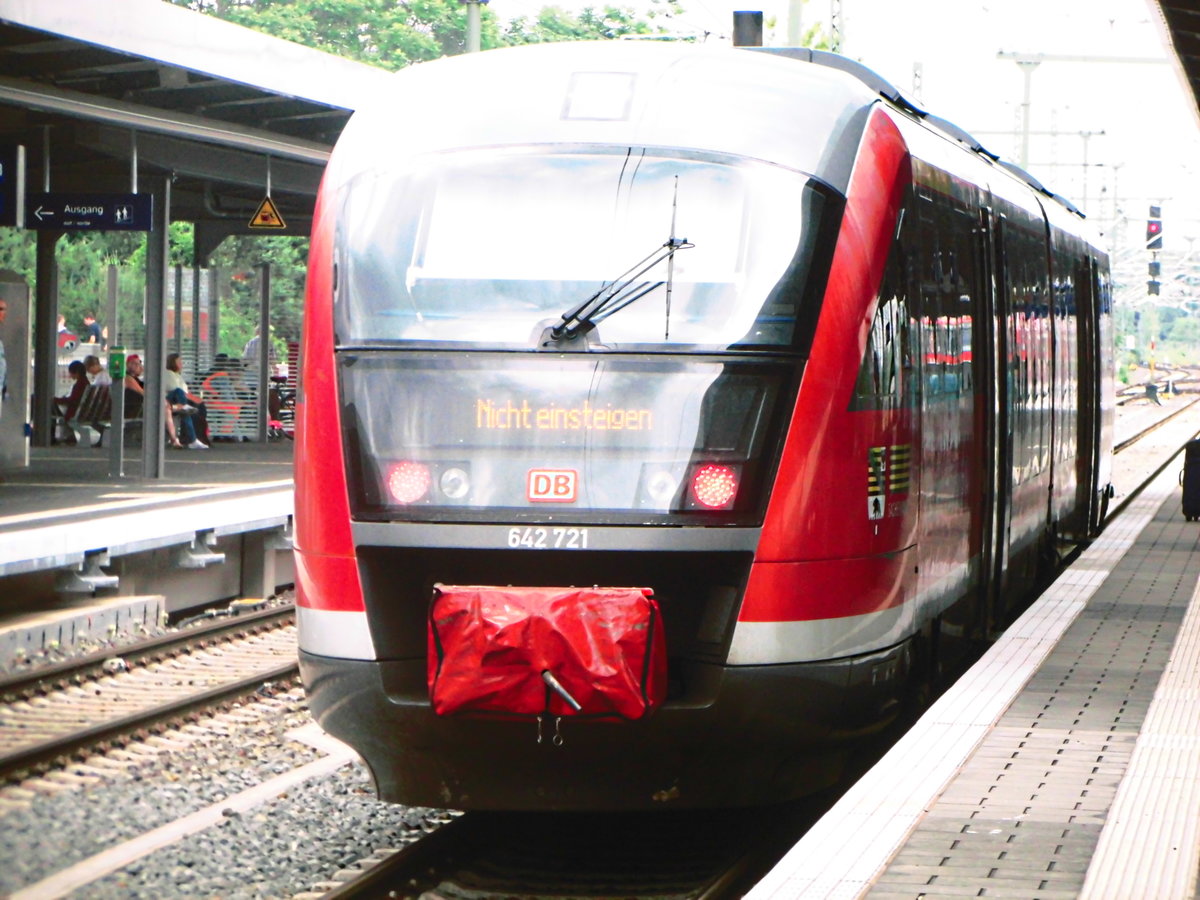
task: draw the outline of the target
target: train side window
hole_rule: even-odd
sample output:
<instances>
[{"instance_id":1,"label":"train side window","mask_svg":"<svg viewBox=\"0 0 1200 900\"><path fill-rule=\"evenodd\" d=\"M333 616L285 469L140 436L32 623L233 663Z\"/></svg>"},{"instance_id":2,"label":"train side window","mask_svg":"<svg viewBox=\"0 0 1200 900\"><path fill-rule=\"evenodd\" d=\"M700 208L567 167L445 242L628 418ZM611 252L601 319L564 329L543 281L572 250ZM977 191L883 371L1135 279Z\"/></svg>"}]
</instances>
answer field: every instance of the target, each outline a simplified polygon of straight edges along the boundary
<instances>
[{"instance_id":1,"label":"train side window","mask_svg":"<svg viewBox=\"0 0 1200 900\"><path fill-rule=\"evenodd\" d=\"M907 268L902 245L896 240L892 246L881 283L875 315L872 322L856 382L852 409L892 408L904 401L912 378L913 363L910 343L907 301Z\"/></svg>"}]
</instances>

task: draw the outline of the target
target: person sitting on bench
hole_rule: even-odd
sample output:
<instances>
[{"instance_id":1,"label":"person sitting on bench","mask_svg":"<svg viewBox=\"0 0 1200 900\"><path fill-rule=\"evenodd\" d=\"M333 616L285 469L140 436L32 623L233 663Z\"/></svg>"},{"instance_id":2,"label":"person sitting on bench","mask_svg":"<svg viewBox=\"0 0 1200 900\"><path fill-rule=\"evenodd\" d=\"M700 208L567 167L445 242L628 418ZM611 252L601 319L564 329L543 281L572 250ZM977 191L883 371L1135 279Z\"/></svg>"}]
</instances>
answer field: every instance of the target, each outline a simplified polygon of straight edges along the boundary
<instances>
[{"instance_id":1,"label":"person sitting on bench","mask_svg":"<svg viewBox=\"0 0 1200 900\"><path fill-rule=\"evenodd\" d=\"M207 438L208 434L206 414L207 410L201 398L191 394L182 374L183 364L181 353L172 353L167 356L164 383L167 399L173 410L183 414L181 425L186 446L190 449L208 449L208 444L202 438Z\"/></svg>"},{"instance_id":2,"label":"person sitting on bench","mask_svg":"<svg viewBox=\"0 0 1200 900\"><path fill-rule=\"evenodd\" d=\"M144 367L139 355L129 355L126 361L126 373L123 384L124 388L125 416L127 420L142 416L145 393L143 379ZM164 426L171 447L181 449L183 445L176 436L176 429L170 403L164 400Z\"/></svg>"},{"instance_id":3,"label":"person sitting on bench","mask_svg":"<svg viewBox=\"0 0 1200 900\"><path fill-rule=\"evenodd\" d=\"M64 418L69 419L73 417L90 382L86 368L83 362L79 360L73 360L68 367L68 372L73 379L73 383L70 391L65 397L55 397L55 403L59 405Z\"/></svg>"}]
</instances>

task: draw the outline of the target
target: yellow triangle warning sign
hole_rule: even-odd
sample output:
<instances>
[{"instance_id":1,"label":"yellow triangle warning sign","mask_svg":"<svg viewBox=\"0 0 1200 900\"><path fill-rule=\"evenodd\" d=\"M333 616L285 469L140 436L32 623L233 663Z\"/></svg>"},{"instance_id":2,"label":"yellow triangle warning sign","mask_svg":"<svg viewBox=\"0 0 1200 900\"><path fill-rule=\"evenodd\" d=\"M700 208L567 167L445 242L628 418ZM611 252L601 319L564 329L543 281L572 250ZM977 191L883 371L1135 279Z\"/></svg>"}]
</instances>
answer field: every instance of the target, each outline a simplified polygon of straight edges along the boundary
<instances>
[{"instance_id":1,"label":"yellow triangle warning sign","mask_svg":"<svg viewBox=\"0 0 1200 900\"><path fill-rule=\"evenodd\" d=\"M249 223L249 227L253 228L276 229L286 229L286 224L269 195L263 199Z\"/></svg>"}]
</instances>

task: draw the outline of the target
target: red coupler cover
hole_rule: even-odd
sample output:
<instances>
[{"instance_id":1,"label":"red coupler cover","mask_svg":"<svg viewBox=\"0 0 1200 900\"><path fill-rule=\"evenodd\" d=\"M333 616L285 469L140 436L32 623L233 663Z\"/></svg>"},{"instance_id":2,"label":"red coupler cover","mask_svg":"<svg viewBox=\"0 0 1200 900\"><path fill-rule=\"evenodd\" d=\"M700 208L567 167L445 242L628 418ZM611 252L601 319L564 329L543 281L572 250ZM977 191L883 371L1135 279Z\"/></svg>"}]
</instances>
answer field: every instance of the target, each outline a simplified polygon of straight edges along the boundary
<instances>
[{"instance_id":1,"label":"red coupler cover","mask_svg":"<svg viewBox=\"0 0 1200 900\"><path fill-rule=\"evenodd\" d=\"M464 713L641 718L662 704L666 690L666 660L665 641L658 606L649 588L599 588L459 586L436 585L430 609L428 636L428 680L433 708L439 716ZM563 691L579 704L576 710L562 694Z\"/></svg>"}]
</instances>

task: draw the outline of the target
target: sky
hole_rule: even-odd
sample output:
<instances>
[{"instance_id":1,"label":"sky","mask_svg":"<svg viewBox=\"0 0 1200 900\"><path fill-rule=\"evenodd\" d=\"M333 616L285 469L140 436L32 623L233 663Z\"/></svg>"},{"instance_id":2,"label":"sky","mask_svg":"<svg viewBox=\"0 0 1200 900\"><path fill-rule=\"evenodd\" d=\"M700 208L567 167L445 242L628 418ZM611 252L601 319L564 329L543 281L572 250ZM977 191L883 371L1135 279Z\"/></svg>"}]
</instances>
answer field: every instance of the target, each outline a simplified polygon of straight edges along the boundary
<instances>
[{"instance_id":1,"label":"sky","mask_svg":"<svg viewBox=\"0 0 1200 900\"><path fill-rule=\"evenodd\" d=\"M843 53L869 66L926 109L967 129L988 149L1019 164L1024 75L1015 60L997 57L1002 52L1074 58L1042 61L1030 74L1030 148L1027 169L1047 187L1071 200L1102 228L1117 263L1145 262L1145 221L1150 203L1162 208L1165 250L1185 252L1200 235L1200 125L1168 48L1153 0L840 0L843 29ZM674 23L680 31L709 35L708 41L728 41L734 9L762 9L767 27L764 44L784 45L787 37L787 0L737 3L726 0L679 0L685 12ZM501 19L534 14L551 0L491 0L490 7ZM807 0L802 9L803 29L819 22L828 34L832 0ZM652 8L652 0L609 0L612 4L640 11ZM605 5L594 0L558 0L566 10ZM1154 58L1158 63L1121 61Z\"/></svg>"}]
</instances>

